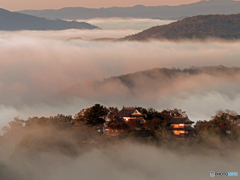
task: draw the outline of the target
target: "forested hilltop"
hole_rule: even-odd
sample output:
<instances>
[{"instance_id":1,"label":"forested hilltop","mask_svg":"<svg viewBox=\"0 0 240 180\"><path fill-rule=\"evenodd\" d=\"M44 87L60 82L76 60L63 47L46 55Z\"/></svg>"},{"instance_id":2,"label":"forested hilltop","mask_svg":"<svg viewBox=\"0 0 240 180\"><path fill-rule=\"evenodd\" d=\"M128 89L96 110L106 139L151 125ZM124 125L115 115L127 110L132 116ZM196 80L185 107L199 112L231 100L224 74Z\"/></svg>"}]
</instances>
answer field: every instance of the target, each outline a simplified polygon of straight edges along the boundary
<instances>
[{"instance_id":1,"label":"forested hilltop","mask_svg":"<svg viewBox=\"0 0 240 180\"><path fill-rule=\"evenodd\" d=\"M91 107L80 110L75 116L67 115L58 115L50 117L30 117L26 120L17 118L10 122L9 125L3 128L4 135L0 137L0 179L19 180L34 180L44 176L49 177L52 172L50 170L60 166L66 168L80 158L84 165L79 167L77 163L70 167L71 170L77 166L77 172L82 171L87 171L83 167L90 162L98 163L99 158L95 155L100 153L101 158L105 160L111 158L115 161L121 151L125 152L127 147L131 147L135 153L129 155L128 151L122 155L126 157L121 164L132 162L131 156L140 151L141 155L137 155L138 159L142 158L142 154L147 154L147 160L149 157L149 153L144 153L149 147L151 154L156 151L153 158L158 158L162 155L166 156L166 152L170 152L172 157L172 153L175 153L173 161L177 155L188 157L197 156L202 157L211 155L215 155L233 156L239 152L240 134L239 123L240 115L233 111L227 110L218 111L210 120L199 120L195 125L195 129L197 134L196 138L176 139L172 132L167 129L169 121L175 116L182 117L188 115L180 109L167 109L159 111L152 108L135 107L137 110L145 116L146 121L142 128L148 129L148 135L145 134L143 129L136 128L136 121L130 121L124 124L120 124L116 123L114 115L119 111L117 107L106 107L100 104L96 104ZM125 131L117 137L112 137L105 134L100 130L104 123L112 130ZM71 172L64 177L71 176ZM60 172L61 168L56 170ZM137 145L141 145L139 149ZM53 173L54 177L57 175Z\"/></svg>"},{"instance_id":2,"label":"forested hilltop","mask_svg":"<svg viewBox=\"0 0 240 180\"><path fill-rule=\"evenodd\" d=\"M144 115L145 123L140 125L137 119L120 123L115 115L121 111L116 107L106 107L100 104L96 104L91 107L81 109L75 116L59 114L55 116L47 117L30 117L25 120L17 117L1 130L4 130L4 135L0 137L0 144L3 143L16 142L17 146L16 150L23 148L33 152L54 151L69 155L74 155L77 153L76 146L91 145L93 143L98 146L114 141L125 140L132 140L136 142L166 146L170 145L176 141L176 139L172 131L168 129L170 120L175 117L188 117L187 113L180 109L166 109L159 111L152 108L135 107L140 113ZM229 143L234 143L234 147L239 147L240 133L240 115L233 111L229 110L220 110L208 120L200 120L196 122L194 126L196 134L195 138L187 140L196 145L199 144L211 148L218 149L220 144L211 144L211 141L213 141L217 138L219 143L228 141L225 147L229 146ZM124 132L118 135L118 137L106 134L102 131L105 127L111 128L111 132L120 131ZM212 137L213 139L209 139L208 137Z\"/></svg>"},{"instance_id":3,"label":"forested hilltop","mask_svg":"<svg viewBox=\"0 0 240 180\"><path fill-rule=\"evenodd\" d=\"M210 164L206 171L221 160L227 158L227 168L231 159L232 171L237 171L233 167L239 167L240 127L240 113L234 111L215 108L207 119L203 118L196 119L191 116L193 109L201 113L201 108L193 108L186 111L175 103L173 108L168 108L167 102L172 100L164 92L175 94L181 91L188 95L194 91L199 94L203 93L199 98L204 98L210 90L217 93L217 98L224 96L227 100L234 99L238 100L235 96L239 96L239 87L240 67L208 66L210 67L194 67L183 69L175 68L171 69L165 68L158 68L109 78L102 81L94 81L85 85L79 85L71 88L73 95L90 98L94 101L90 107L82 104L74 114L68 115L59 114L48 117L33 117L25 118L17 117L2 129L2 134L0 138L0 179L19 180L29 180L50 179L54 177L67 177L63 179L76 179L90 177L96 169L100 169L95 179L102 176L106 179L115 179L109 176L109 165L104 172L100 167L113 161L117 163L116 168L122 167L119 174L133 167L135 173L135 163L139 167L138 160L142 160L145 168L154 161L146 163L149 158L157 159L157 172L161 164L165 166L166 162L170 162L170 170L174 164L177 171L181 166L188 172L191 165L201 163L203 157L209 159L209 163L203 162L202 168ZM193 132L195 136L177 137L170 124L174 118L181 119L189 119L190 124L184 130ZM135 119L123 122L119 114L124 110L135 109L141 114L136 114ZM160 95L166 97L162 107L145 106L141 104L141 100L153 102ZM118 106L110 105L106 106L105 98L112 102L117 102ZM160 175L156 174L155 178L148 178L152 171L143 179L159 179ZM88 176L84 176L85 168L88 163L89 172ZM206 112L211 105L201 104ZM183 161L182 157L194 160L190 161ZM65 168L69 168L60 175L56 176ZM191 105L195 103L203 103L198 101L191 101ZM183 126L179 124L178 128L180 132ZM136 117L144 118L144 123ZM217 99L217 103L221 103L221 99ZM134 105L128 105L130 100ZM124 113L124 117L131 117ZM77 176L72 177L74 171ZM144 168L138 168L140 172ZM132 151L126 150L128 147ZM211 163L217 159L216 163ZM195 177L195 172L191 179Z\"/></svg>"},{"instance_id":4,"label":"forested hilltop","mask_svg":"<svg viewBox=\"0 0 240 180\"><path fill-rule=\"evenodd\" d=\"M185 78L189 76L192 77L205 74L211 76L234 76L237 74L235 73L240 73L240 67L226 67L222 65L218 65L220 66L212 66L196 67L192 67L183 69L177 68L156 68L149 70L141 71L133 73L117 76L108 78L103 81L105 83L109 81L115 80L119 80L125 85L130 88L140 84L135 83L138 78L142 80L142 82L144 81L143 87L144 86L148 85L145 83L153 81L156 83L160 81L161 82L159 85L164 83L168 83L172 80L174 80L183 77Z\"/></svg>"},{"instance_id":5,"label":"forested hilltop","mask_svg":"<svg viewBox=\"0 0 240 180\"><path fill-rule=\"evenodd\" d=\"M240 67L226 67L221 65L219 66L193 67L183 69L177 68L156 68L149 70L141 71L133 73L107 78L101 81L97 80L91 82L87 84L78 84L66 90L70 94L79 96L80 97L96 98L105 99L111 99L111 101L115 101L124 103L130 100L136 102L140 100L145 98L150 99L155 99L165 92L175 92L179 91L183 89L186 91L192 91L193 89L197 89L206 87L214 89L215 91L219 91L227 96L230 95L226 92L222 92L220 86L230 85L229 83L238 79L240 72ZM220 89L216 89L216 85L220 88ZM196 81L199 81L198 84L195 84ZM121 100L117 97L121 96ZM178 88L172 88L176 86Z\"/></svg>"},{"instance_id":6,"label":"forested hilltop","mask_svg":"<svg viewBox=\"0 0 240 180\"><path fill-rule=\"evenodd\" d=\"M99 29L99 28L93 25L84 22L68 21L61 20L57 19L58 20L54 20L43 18L33 16L10 11L0 8L0 30L7 31L28 30L56 30L77 29Z\"/></svg>"},{"instance_id":7,"label":"forested hilltop","mask_svg":"<svg viewBox=\"0 0 240 180\"><path fill-rule=\"evenodd\" d=\"M141 41L152 40L167 39L171 40L192 39L204 39L209 38L232 39L240 39L240 14L233 14L231 15L200 15L192 17L189 17L167 25L153 27L149 29L143 31L137 34L125 37L124 40L130 40Z\"/></svg>"}]
</instances>

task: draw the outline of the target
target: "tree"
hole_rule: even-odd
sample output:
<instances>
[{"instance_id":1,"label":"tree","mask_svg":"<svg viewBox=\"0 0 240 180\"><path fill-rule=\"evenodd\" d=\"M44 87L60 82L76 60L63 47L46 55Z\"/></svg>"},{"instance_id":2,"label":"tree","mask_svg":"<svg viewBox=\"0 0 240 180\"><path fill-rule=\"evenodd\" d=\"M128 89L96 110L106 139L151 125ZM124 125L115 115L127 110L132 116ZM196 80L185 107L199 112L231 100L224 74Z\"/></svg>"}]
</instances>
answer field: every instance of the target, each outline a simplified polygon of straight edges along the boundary
<instances>
[{"instance_id":1,"label":"tree","mask_svg":"<svg viewBox=\"0 0 240 180\"><path fill-rule=\"evenodd\" d=\"M105 123L105 118L109 111L106 107L104 107L99 104L95 104L95 105L89 108L81 110L80 112L75 115L75 121L79 121L84 122L89 125L94 125L92 126Z\"/></svg>"},{"instance_id":2,"label":"tree","mask_svg":"<svg viewBox=\"0 0 240 180\"><path fill-rule=\"evenodd\" d=\"M167 122L159 118L153 118L153 119L146 122L145 126L150 129L152 133L157 140L163 140L165 136L165 135L167 132Z\"/></svg>"},{"instance_id":3,"label":"tree","mask_svg":"<svg viewBox=\"0 0 240 180\"><path fill-rule=\"evenodd\" d=\"M131 120L127 121L127 123L126 123L129 128L131 129L140 128L141 126L141 124L139 120L133 119L129 119Z\"/></svg>"},{"instance_id":4,"label":"tree","mask_svg":"<svg viewBox=\"0 0 240 180\"><path fill-rule=\"evenodd\" d=\"M181 110L182 109L174 109L172 110L164 110L161 112L160 113L161 119L163 119L169 121L174 117L185 117L187 116L186 112Z\"/></svg>"},{"instance_id":5,"label":"tree","mask_svg":"<svg viewBox=\"0 0 240 180\"><path fill-rule=\"evenodd\" d=\"M8 123L8 126L3 127L2 129L4 133L4 134L8 134L12 132L16 133L17 132L20 130L22 130L22 129L25 125L25 121L19 118L20 117L15 117L14 120Z\"/></svg>"},{"instance_id":6,"label":"tree","mask_svg":"<svg viewBox=\"0 0 240 180\"><path fill-rule=\"evenodd\" d=\"M59 115L50 117L48 121L50 122L46 124L52 125L52 126L57 128L58 129L70 129L72 126L72 116L70 115L66 116L62 114L57 114Z\"/></svg>"},{"instance_id":7,"label":"tree","mask_svg":"<svg viewBox=\"0 0 240 180\"><path fill-rule=\"evenodd\" d=\"M149 120L155 118L159 118L160 116L159 112L152 108L148 108L146 115L147 115L147 120Z\"/></svg>"},{"instance_id":8,"label":"tree","mask_svg":"<svg viewBox=\"0 0 240 180\"><path fill-rule=\"evenodd\" d=\"M2 129L5 133L9 131L16 130L20 129L24 127L25 121L17 117L15 117L14 120L8 123L9 126L2 127L4 128Z\"/></svg>"},{"instance_id":9,"label":"tree","mask_svg":"<svg viewBox=\"0 0 240 180\"><path fill-rule=\"evenodd\" d=\"M86 120L84 116L85 110L86 109L81 109L83 110L79 110L81 111L77 113L74 117L74 121L81 122L87 121Z\"/></svg>"},{"instance_id":10,"label":"tree","mask_svg":"<svg viewBox=\"0 0 240 180\"><path fill-rule=\"evenodd\" d=\"M232 132L235 132L235 134L237 129L238 129L239 116L236 112L228 110L222 111L224 110L219 110L221 111L217 111L216 115L211 117L212 118L208 121L198 121L195 126L197 133L207 132L221 135L227 135Z\"/></svg>"},{"instance_id":11,"label":"tree","mask_svg":"<svg viewBox=\"0 0 240 180\"><path fill-rule=\"evenodd\" d=\"M26 127L40 126L41 127L53 127L59 129L70 129L72 126L72 117L71 115L67 115L59 114L55 116L45 117L32 117L25 121L26 123Z\"/></svg>"},{"instance_id":12,"label":"tree","mask_svg":"<svg viewBox=\"0 0 240 180\"><path fill-rule=\"evenodd\" d=\"M110 121L114 119L114 115L116 115L119 111L117 107L110 107L109 106L108 111L109 109L108 118Z\"/></svg>"},{"instance_id":13,"label":"tree","mask_svg":"<svg viewBox=\"0 0 240 180\"><path fill-rule=\"evenodd\" d=\"M152 108L150 108L146 109L141 107L137 107L137 110L142 114L146 116L146 118L145 116L146 120L151 120L151 119L159 117L159 112Z\"/></svg>"}]
</instances>

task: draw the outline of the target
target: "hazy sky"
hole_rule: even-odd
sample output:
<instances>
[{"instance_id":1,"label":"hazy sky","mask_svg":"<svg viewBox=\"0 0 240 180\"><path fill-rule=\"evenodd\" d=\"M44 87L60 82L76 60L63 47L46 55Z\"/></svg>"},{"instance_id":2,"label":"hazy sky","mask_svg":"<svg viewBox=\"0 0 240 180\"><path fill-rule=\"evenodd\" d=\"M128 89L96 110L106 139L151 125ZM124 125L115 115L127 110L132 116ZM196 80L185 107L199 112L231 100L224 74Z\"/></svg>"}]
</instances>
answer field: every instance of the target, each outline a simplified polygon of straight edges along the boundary
<instances>
[{"instance_id":1,"label":"hazy sky","mask_svg":"<svg viewBox=\"0 0 240 180\"><path fill-rule=\"evenodd\" d=\"M166 5L175 5L186 4L201 1L199 0L123 0L119 1L105 0L57 0L50 0L52 1L46 0L40 0L42 1L36 0L30 0L32 1L26 0L20 0L22 1L16 0L0 0L0 4L1 4L0 8L4 8L13 11L28 9L58 9L64 7L74 7L76 6L81 7L85 7L98 8L102 7L123 6L133 6L138 4L147 5L145 6Z\"/></svg>"}]
</instances>

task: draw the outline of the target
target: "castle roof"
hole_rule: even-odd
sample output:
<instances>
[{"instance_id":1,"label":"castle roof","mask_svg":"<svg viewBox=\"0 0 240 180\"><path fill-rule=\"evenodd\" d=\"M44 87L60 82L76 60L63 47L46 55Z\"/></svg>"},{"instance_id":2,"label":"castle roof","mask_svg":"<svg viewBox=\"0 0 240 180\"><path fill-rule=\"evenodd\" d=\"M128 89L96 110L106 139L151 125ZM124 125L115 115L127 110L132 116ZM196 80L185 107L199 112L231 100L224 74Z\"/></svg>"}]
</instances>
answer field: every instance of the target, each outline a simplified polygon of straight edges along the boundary
<instances>
[{"instance_id":1,"label":"castle roof","mask_svg":"<svg viewBox=\"0 0 240 180\"><path fill-rule=\"evenodd\" d=\"M136 108L130 107L126 108L128 107L123 107L123 109L116 114L115 117L115 118L122 117L143 117L143 116L142 114L138 112Z\"/></svg>"},{"instance_id":2,"label":"castle roof","mask_svg":"<svg viewBox=\"0 0 240 180\"><path fill-rule=\"evenodd\" d=\"M193 124L194 122L188 119L188 117L173 117L169 123L167 124Z\"/></svg>"}]
</instances>

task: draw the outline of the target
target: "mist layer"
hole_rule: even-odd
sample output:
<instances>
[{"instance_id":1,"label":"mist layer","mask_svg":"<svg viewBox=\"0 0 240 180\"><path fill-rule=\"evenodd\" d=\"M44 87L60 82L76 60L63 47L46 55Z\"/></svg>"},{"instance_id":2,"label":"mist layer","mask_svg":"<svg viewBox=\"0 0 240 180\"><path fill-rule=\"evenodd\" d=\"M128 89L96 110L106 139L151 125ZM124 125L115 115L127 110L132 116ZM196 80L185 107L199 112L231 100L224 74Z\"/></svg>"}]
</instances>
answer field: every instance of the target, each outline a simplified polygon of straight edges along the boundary
<instances>
[{"instance_id":1,"label":"mist layer","mask_svg":"<svg viewBox=\"0 0 240 180\"><path fill-rule=\"evenodd\" d=\"M125 88L118 82L109 83L105 88L98 90L104 94L80 94L81 91L77 92L67 91L78 84L88 84L95 80L103 80L104 78L156 68L187 68L193 66L214 66L223 65L227 67L240 66L239 61L240 55L239 51L240 43L239 41L228 42L213 40L202 42L193 41L171 42L165 41L141 43L137 42L102 42L86 41L91 39L103 37L105 35L117 38L137 31L131 30L125 32L116 30L99 31L82 31L70 30L68 31L61 31L35 32L37 31L3 32L0 33L0 90L1 110L2 114L1 119L1 125L5 125L13 116L19 116L25 118L36 115L41 116L54 115L58 113L73 114L77 113L80 109L90 106L94 103L103 103L107 106L135 106L152 107L158 110L165 108L181 108L189 113L190 119L197 120L203 118L209 118L217 109L226 108L236 110L239 105L239 92L238 88L239 82L238 73L232 76L221 74L221 76L209 75L182 77L165 83L165 88L158 89L150 82L146 85L153 87L151 91L147 88L142 88L139 92L131 91L135 93L129 94ZM149 80L141 76L137 81L140 87L144 87L144 83ZM110 99L105 93L110 91L113 93ZM78 39L68 40L73 37L79 37Z\"/></svg>"}]
</instances>

